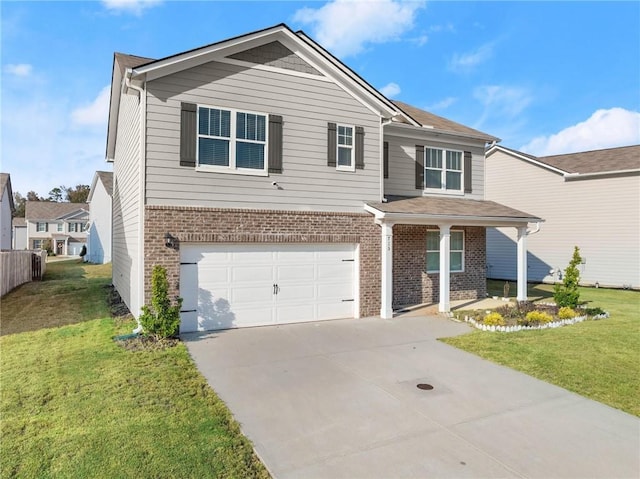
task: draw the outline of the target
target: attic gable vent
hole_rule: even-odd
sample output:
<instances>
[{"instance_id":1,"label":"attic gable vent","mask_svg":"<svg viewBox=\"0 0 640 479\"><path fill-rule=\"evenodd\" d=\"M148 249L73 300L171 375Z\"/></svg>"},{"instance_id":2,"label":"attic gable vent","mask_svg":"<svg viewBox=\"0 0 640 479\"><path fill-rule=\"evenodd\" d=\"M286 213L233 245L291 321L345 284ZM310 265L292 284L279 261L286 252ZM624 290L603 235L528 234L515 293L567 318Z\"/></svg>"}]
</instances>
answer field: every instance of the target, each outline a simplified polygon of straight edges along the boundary
<instances>
[{"instance_id":1,"label":"attic gable vent","mask_svg":"<svg viewBox=\"0 0 640 479\"><path fill-rule=\"evenodd\" d=\"M249 49L229 56L228 58L263 65L316 75L322 75L321 73L298 56L278 41L275 41L270 43Z\"/></svg>"}]
</instances>

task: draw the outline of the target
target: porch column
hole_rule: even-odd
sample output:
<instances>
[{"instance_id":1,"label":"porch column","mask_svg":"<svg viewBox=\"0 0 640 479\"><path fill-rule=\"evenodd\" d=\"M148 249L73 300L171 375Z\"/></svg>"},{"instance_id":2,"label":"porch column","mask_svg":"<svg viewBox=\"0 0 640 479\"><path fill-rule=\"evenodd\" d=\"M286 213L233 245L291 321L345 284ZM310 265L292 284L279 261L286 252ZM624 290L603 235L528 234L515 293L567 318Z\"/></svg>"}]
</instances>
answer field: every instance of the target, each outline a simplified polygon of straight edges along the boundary
<instances>
[{"instance_id":1,"label":"porch column","mask_svg":"<svg viewBox=\"0 0 640 479\"><path fill-rule=\"evenodd\" d=\"M527 230L527 226L517 228L517 301L527 301L527 248L526 244Z\"/></svg>"},{"instance_id":2,"label":"porch column","mask_svg":"<svg viewBox=\"0 0 640 479\"><path fill-rule=\"evenodd\" d=\"M450 312L450 225L439 225L440 233L439 256L439 312Z\"/></svg>"},{"instance_id":3,"label":"porch column","mask_svg":"<svg viewBox=\"0 0 640 479\"><path fill-rule=\"evenodd\" d=\"M380 315L382 319L393 319L393 313L392 305L393 295L393 223L382 222L381 225L381 289L381 310Z\"/></svg>"}]
</instances>

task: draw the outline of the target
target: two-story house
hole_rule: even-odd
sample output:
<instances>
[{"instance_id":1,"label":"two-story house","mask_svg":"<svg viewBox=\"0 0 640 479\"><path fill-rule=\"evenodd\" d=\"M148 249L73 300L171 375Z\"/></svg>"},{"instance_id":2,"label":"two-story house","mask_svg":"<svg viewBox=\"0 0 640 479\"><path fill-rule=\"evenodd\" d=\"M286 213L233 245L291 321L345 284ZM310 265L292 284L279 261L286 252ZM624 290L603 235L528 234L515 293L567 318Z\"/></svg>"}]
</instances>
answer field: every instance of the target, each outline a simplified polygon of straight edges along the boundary
<instances>
[{"instance_id":1,"label":"two-story house","mask_svg":"<svg viewBox=\"0 0 640 479\"><path fill-rule=\"evenodd\" d=\"M173 295L184 297L181 332L375 315L391 319L395 308L437 301L440 311L449 311L451 300L485 297L485 229L489 226L506 226L518 229L518 298L526 298L526 239L528 225L541 219L484 199L484 150L497 138L399 102L392 102L309 37L282 24L157 60L116 53L114 57L106 160L114 163L113 208L113 283L135 316L150 296L150 278L153 265L166 266Z\"/></svg>"},{"instance_id":2,"label":"two-story house","mask_svg":"<svg viewBox=\"0 0 640 479\"><path fill-rule=\"evenodd\" d=\"M48 245L56 255L71 256L76 256L80 254L83 246L86 246L86 226L89 219L89 205L85 203L61 203L45 201L27 201L25 208L25 218L27 226L27 244L29 249L47 249Z\"/></svg>"},{"instance_id":3,"label":"two-story house","mask_svg":"<svg viewBox=\"0 0 640 479\"><path fill-rule=\"evenodd\" d=\"M113 176L112 172L101 171L97 171L94 176L87 200L90 206L88 227L87 232L87 254L85 258L87 262L102 264L111 262L112 213L112 204Z\"/></svg>"}]
</instances>

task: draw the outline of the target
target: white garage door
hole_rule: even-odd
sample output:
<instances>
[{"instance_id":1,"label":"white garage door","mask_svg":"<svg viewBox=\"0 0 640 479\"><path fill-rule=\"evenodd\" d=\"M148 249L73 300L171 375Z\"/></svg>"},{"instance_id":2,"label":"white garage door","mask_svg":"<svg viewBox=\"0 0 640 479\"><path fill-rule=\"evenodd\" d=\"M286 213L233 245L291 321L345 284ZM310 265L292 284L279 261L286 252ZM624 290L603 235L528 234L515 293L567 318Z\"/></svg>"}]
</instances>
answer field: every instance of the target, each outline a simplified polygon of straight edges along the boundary
<instances>
[{"instance_id":1,"label":"white garage door","mask_svg":"<svg viewBox=\"0 0 640 479\"><path fill-rule=\"evenodd\" d=\"M356 247L351 244L233 244L197 245L181 244L181 263L180 294L183 299L181 332L200 331L354 317L356 313L357 276Z\"/></svg>"}]
</instances>

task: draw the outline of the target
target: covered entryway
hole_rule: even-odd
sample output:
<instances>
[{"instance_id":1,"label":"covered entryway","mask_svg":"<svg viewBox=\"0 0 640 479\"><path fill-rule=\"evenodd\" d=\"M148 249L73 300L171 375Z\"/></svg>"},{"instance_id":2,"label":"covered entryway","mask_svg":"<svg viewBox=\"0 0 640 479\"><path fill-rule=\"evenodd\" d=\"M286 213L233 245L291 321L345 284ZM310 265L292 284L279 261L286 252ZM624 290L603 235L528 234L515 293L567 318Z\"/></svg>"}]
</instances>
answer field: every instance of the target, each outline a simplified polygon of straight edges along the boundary
<instances>
[{"instance_id":1,"label":"covered entryway","mask_svg":"<svg viewBox=\"0 0 640 479\"><path fill-rule=\"evenodd\" d=\"M350 244L181 244L180 294L183 299L181 332L213 330L355 317L358 313L357 274L358 266L356 245Z\"/></svg>"}]
</instances>

